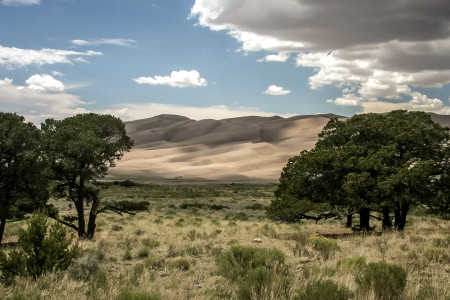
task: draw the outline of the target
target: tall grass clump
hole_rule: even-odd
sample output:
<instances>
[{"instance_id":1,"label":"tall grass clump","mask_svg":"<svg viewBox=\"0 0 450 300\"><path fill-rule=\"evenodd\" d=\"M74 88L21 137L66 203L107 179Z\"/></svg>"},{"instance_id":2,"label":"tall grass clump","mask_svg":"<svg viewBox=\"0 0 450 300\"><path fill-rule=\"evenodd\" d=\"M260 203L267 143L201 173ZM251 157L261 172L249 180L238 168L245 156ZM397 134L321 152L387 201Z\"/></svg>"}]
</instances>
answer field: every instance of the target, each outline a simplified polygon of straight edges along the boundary
<instances>
[{"instance_id":1,"label":"tall grass clump","mask_svg":"<svg viewBox=\"0 0 450 300\"><path fill-rule=\"evenodd\" d=\"M238 283L238 288L237 293L238 299L282 299L287 297L290 285L290 280L287 267L285 264L285 257L284 253L277 249L263 249L237 245L233 245L229 251L219 254L216 259L216 262L218 274L223 276L233 282Z\"/></svg>"},{"instance_id":2,"label":"tall grass clump","mask_svg":"<svg viewBox=\"0 0 450 300\"><path fill-rule=\"evenodd\" d=\"M379 262L377 263L370 263L364 271L355 278L357 284L360 292L364 295L373 291L377 299L383 300L400 299L407 282L407 271L400 266L393 264L389 264L385 262Z\"/></svg>"}]
</instances>

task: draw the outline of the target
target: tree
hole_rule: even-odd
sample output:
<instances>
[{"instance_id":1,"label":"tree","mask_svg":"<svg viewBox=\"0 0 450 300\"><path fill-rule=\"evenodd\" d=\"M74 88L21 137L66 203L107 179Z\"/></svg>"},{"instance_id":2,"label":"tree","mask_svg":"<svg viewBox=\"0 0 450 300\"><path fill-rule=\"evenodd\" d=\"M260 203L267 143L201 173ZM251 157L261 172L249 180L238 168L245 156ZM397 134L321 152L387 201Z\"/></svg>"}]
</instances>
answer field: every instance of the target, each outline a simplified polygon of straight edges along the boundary
<instances>
[{"instance_id":1,"label":"tree","mask_svg":"<svg viewBox=\"0 0 450 300\"><path fill-rule=\"evenodd\" d=\"M41 126L45 136L47 151L51 162L56 184L55 189L56 194L73 202L77 211L78 226L64 219L60 221L78 231L79 237L91 239L94 235L96 226L96 219L100 206L99 190L92 185L94 181L105 176L109 168L115 166L117 160L121 159L125 152L129 151L133 143L126 134L125 125L120 119L110 115L101 115L91 113L87 114L80 114L58 121L49 118ZM91 205L87 227L84 214L85 205Z\"/></svg>"},{"instance_id":2,"label":"tree","mask_svg":"<svg viewBox=\"0 0 450 300\"><path fill-rule=\"evenodd\" d=\"M276 198L268 208L268 216L275 220L289 222L307 218L318 220L334 216L339 217L356 213L360 214L360 229L370 231L371 210L382 213L383 228L387 229L393 226L399 230L403 230L406 222L406 216L411 204L438 202L443 198L443 189L449 177L442 176L450 159L448 147L449 135L448 130L433 122L428 114L420 112L394 111L388 114L360 114L346 120L331 119L319 135L319 140L314 149L302 152L299 156L291 158L281 174L279 186L275 194ZM391 212L394 213L395 224L392 223Z\"/></svg>"},{"instance_id":3,"label":"tree","mask_svg":"<svg viewBox=\"0 0 450 300\"><path fill-rule=\"evenodd\" d=\"M8 220L16 220L23 219L26 213L30 213L34 210L45 205L49 197L48 187L49 181L48 166L44 158L40 141L40 131L31 123L26 123L23 117L16 114L0 112L0 222L0 243L1 243L7 219Z\"/></svg>"}]
</instances>

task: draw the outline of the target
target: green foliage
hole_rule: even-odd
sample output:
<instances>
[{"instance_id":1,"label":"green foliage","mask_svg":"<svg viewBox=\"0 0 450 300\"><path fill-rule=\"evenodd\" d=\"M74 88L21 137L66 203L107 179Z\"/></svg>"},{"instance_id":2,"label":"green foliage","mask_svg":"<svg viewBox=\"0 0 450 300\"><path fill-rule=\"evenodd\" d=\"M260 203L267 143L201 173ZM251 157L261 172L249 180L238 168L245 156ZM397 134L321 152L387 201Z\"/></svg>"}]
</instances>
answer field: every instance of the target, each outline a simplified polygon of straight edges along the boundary
<instances>
[{"instance_id":1,"label":"green foliage","mask_svg":"<svg viewBox=\"0 0 450 300\"><path fill-rule=\"evenodd\" d=\"M342 261L339 261L339 263L343 268L356 272L360 272L364 270L366 266L366 258L363 256L356 256L358 257L351 258L347 258Z\"/></svg>"},{"instance_id":2,"label":"green foliage","mask_svg":"<svg viewBox=\"0 0 450 300\"><path fill-rule=\"evenodd\" d=\"M141 240L141 243L145 246L151 249L158 247L160 244L161 243L157 240L152 238L145 238Z\"/></svg>"},{"instance_id":3,"label":"green foliage","mask_svg":"<svg viewBox=\"0 0 450 300\"><path fill-rule=\"evenodd\" d=\"M323 259L327 260L328 259L336 252L341 250L340 249L336 241L323 237L314 237L311 238L312 248L319 252Z\"/></svg>"},{"instance_id":4,"label":"green foliage","mask_svg":"<svg viewBox=\"0 0 450 300\"><path fill-rule=\"evenodd\" d=\"M162 299L160 295L156 293L150 293L146 292L127 289L122 289L119 293L115 298L115 300L160 300Z\"/></svg>"},{"instance_id":5,"label":"green foliage","mask_svg":"<svg viewBox=\"0 0 450 300\"><path fill-rule=\"evenodd\" d=\"M79 253L79 249L77 245L70 247L72 239L66 239L66 230L60 223L56 222L50 225L46 213L39 211L30 216L32 217L27 222L27 228L19 230L19 244L21 249L11 251L8 256L3 253L0 256L0 269L2 273L1 279L4 283L9 284L13 282L15 276L29 276L35 279L45 273L55 271L64 270L68 268L72 261Z\"/></svg>"},{"instance_id":6,"label":"green foliage","mask_svg":"<svg viewBox=\"0 0 450 300\"><path fill-rule=\"evenodd\" d=\"M61 198L68 199L74 203L77 209L78 219L78 225L77 229L79 237L86 238L92 238L96 227L95 220L100 207L99 190L87 183L105 176L109 168L115 166L117 160L121 159L125 152L129 151L133 143L126 134L124 123L119 119L110 115L101 115L90 113L88 114L80 114L58 121L48 118L41 126L45 142L45 151L51 162L55 183L54 187L55 194ZM84 218L84 204L91 204L90 216L87 229Z\"/></svg>"},{"instance_id":7,"label":"green foliage","mask_svg":"<svg viewBox=\"0 0 450 300\"><path fill-rule=\"evenodd\" d=\"M292 157L283 169L278 187L275 193L276 197L267 209L267 216L273 220L287 222L297 222L303 219L321 220L335 216L344 216L351 212L375 211L395 212L395 227L399 230L404 230L406 218L410 205L420 203L439 210L449 210L450 174L450 150L447 146L450 139L449 130L433 122L428 114L421 112L393 111L387 114L359 114L345 120L331 119L319 135L319 140L312 150L301 152L299 156ZM369 220L363 216L360 226L365 230L370 230Z\"/></svg>"},{"instance_id":8,"label":"green foliage","mask_svg":"<svg viewBox=\"0 0 450 300\"><path fill-rule=\"evenodd\" d=\"M23 117L16 114L0 112L0 219L1 223L0 228L0 243L2 241L6 220L15 220L24 218L25 214L30 213L36 209L44 207L49 197L48 189L50 176L48 163L42 150L41 136L39 130L31 123L26 123Z\"/></svg>"},{"instance_id":9,"label":"green foliage","mask_svg":"<svg viewBox=\"0 0 450 300\"><path fill-rule=\"evenodd\" d=\"M246 209L255 210L263 210L265 209L264 205L263 205L260 203L255 203L251 205L245 207Z\"/></svg>"},{"instance_id":10,"label":"green foliage","mask_svg":"<svg viewBox=\"0 0 450 300\"><path fill-rule=\"evenodd\" d=\"M330 280L315 280L307 285L305 288L298 292L294 299L295 300L320 300L324 299L331 300L346 300L354 297L354 293L344 286L336 284L336 283Z\"/></svg>"},{"instance_id":11,"label":"green foliage","mask_svg":"<svg viewBox=\"0 0 450 300\"><path fill-rule=\"evenodd\" d=\"M233 219L239 221L247 221L249 218L246 213L242 212L240 212L236 214Z\"/></svg>"},{"instance_id":12,"label":"green foliage","mask_svg":"<svg viewBox=\"0 0 450 300\"><path fill-rule=\"evenodd\" d=\"M364 271L355 278L358 287L362 294L366 294L372 290L378 299L382 300L393 299L400 299L405 287L407 280L407 271L401 267L396 265L383 262L377 263L370 263Z\"/></svg>"}]
</instances>

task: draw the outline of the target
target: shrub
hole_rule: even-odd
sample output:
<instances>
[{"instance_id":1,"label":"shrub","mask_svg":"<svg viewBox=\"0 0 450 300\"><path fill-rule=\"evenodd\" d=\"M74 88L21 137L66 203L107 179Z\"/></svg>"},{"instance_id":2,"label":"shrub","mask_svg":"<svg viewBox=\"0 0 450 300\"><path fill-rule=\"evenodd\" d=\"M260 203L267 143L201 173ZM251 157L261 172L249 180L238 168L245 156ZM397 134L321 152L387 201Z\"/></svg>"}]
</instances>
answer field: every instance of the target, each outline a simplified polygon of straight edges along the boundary
<instances>
[{"instance_id":1,"label":"shrub","mask_svg":"<svg viewBox=\"0 0 450 300\"><path fill-rule=\"evenodd\" d=\"M12 251L7 255L0 251L0 269L2 272L1 280L6 284L11 284L14 280L15 276L29 276L35 279L45 273L52 271L64 270L68 268L74 258L79 255L80 251L77 245L70 247L72 242L73 236L69 239L66 238L66 231L62 224L56 222L50 225L48 221L47 214L43 211L36 211L27 222L27 229L19 229L19 245L21 249Z\"/></svg>"},{"instance_id":2,"label":"shrub","mask_svg":"<svg viewBox=\"0 0 450 300\"><path fill-rule=\"evenodd\" d=\"M316 237L312 239L312 245L315 250L319 252L323 259L327 260L328 259L336 252L341 250L340 249L336 241L328 239L329 238L320 237Z\"/></svg>"},{"instance_id":3,"label":"shrub","mask_svg":"<svg viewBox=\"0 0 450 300\"><path fill-rule=\"evenodd\" d=\"M354 297L354 293L345 287L346 286L339 285L334 282L330 280L317 280L310 283L306 286L304 290L298 292L294 299L295 300L319 300L323 299L332 300L346 300Z\"/></svg>"},{"instance_id":4,"label":"shrub","mask_svg":"<svg viewBox=\"0 0 450 300\"><path fill-rule=\"evenodd\" d=\"M366 266L366 258L362 256L356 256L358 257L351 258L347 258L342 261L338 262L343 266L343 268L354 271L361 272Z\"/></svg>"},{"instance_id":5,"label":"shrub","mask_svg":"<svg viewBox=\"0 0 450 300\"><path fill-rule=\"evenodd\" d=\"M119 225L115 224L114 224L111 229L114 231L122 231L123 229L123 227Z\"/></svg>"},{"instance_id":6,"label":"shrub","mask_svg":"<svg viewBox=\"0 0 450 300\"><path fill-rule=\"evenodd\" d=\"M158 240L150 238L145 238L141 240L142 244L147 247L151 249L155 248L159 246L160 246L160 242Z\"/></svg>"},{"instance_id":7,"label":"shrub","mask_svg":"<svg viewBox=\"0 0 450 300\"><path fill-rule=\"evenodd\" d=\"M68 268L69 277L75 280L79 280L88 281L99 269L99 261L98 257L94 256L86 256L81 258L80 258Z\"/></svg>"},{"instance_id":8,"label":"shrub","mask_svg":"<svg viewBox=\"0 0 450 300\"><path fill-rule=\"evenodd\" d=\"M288 294L289 290L290 282L289 278L279 274L262 266L256 268L248 271L244 278L238 282L238 299L279 299Z\"/></svg>"},{"instance_id":9,"label":"shrub","mask_svg":"<svg viewBox=\"0 0 450 300\"><path fill-rule=\"evenodd\" d=\"M359 289L363 294L367 294L372 288L377 298L378 299L399 299L405 287L407 280L407 271L401 267L396 265L383 262L377 263L370 263L366 269L359 275L355 279Z\"/></svg>"},{"instance_id":10,"label":"shrub","mask_svg":"<svg viewBox=\"0 0 450 300\"><path fill-rule=\"evenodd\" d=\"M443 238L437 238L433 239L433 245L436 247L448 248L450 245L450 235L447 235Z\"/></svg>"},{"instance_id":11,"label":"shrub","mask_svg":"<svg viewBox=\"0 0 450 300\"><path fill-rule=\"evenodd\" d=\"M237 245L233 245L229 251L219 254L216 258L216 262L218 269L218 273L233 282L238 282L238 299L274 299L284 298L288 295L290 284L290 280L285 263L285 255L279 249L265 249L255 248Z\"/></svg>"},{"instance_id":12,"label":"shrub","mask_svg":"<svg viewBox=\"0 0 450 300\"><path fill-rule=\"evenodd\" d=\"M230 250L217 256L216 261L218 269L218 273L223 276L234 281L243 276L250 270L259 267L265 267L272 270L276 267L285 267L285 255L279 249L265 249L255 248L238 245L233 245Z\"/></svg>"},{"instance_id":13,"label":"shrub","mask_svg":"<svg viewBox=\"0 0 450 300\"><path fill-rule=\"evenodd\" d=\"M115 298L115 300L161 300L161 296L159 294L155 293L150 293L141 291L137 291L126 289L124 289L120 291L120 292Z\"/></svg>"}]
</instances>

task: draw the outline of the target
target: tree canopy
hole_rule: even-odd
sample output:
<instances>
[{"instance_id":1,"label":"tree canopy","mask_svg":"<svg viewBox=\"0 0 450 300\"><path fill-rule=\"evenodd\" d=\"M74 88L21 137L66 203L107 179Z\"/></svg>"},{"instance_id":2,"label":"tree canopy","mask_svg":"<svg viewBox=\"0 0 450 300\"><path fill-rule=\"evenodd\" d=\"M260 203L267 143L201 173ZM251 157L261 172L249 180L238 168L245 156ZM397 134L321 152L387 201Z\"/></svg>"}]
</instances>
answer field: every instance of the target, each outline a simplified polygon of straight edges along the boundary
<instances>
[{"instance_id":1,"label":"tree canopy","mask_svg":"<svg viewBox=\"0 0 450 300\"><path fill-rule=\"evenodd\" d=\"M450 155L448 146L449 138L448 128L444 128L432 121L430 115L423 112L394 111L387 114L361 114L345 120L331 119L319 135L319 140L314 148L290 159L284 168L280 178L280 183L275 194L276 198L269 207L267 213L269 217L277 221L294 222L308 218L318 220L330 217L337 217L358 213L360 217L360 227L364 230L370 230L369 221L371 210L383 213L383 227L388 228L392 226L400 230L404 228L408 211L411 204L421 203L436 207L446 201L448 211L448 199L445 192L449 185L448 167ZM393 211L395 223L392 224L391 212Z\"/></svg>"},{"instance_id":2,"label":"tree canopy","mask_svg":"<svg viewBox=\"0 0 450 300\"><path fill-rule=\"evenodd\" d=\"M0 218L1 222L0 229L0 244L2 239L5 226L7 220L21 219L26 214L45 205L49 197L48 186L49 180L47 164L45 160L42 152L40 131L31 123L25 122L24 118L16 114L0 112Z\"/></svg>"},{"instance_id":3,"label":"tree canopy","mask_svg":"<svg viewBox=\"0 0 450 300\"><path fill-rule=\"evenodd\" d=\"M59 121L52 119L48 119L41 125L46 141L46 148L51 162L54 175L56 194L74 203L77 210L78 220L78 226L69 222L64 223L77 230L79 237L92 238L95 232L96 220L100 205L99 192L91 183L97 179L104 177L110 167L114 167L117 161L130 149L133 144L132 140L126 135L125 125L120 119L110 115L101 115L91 113L87 114L79 114ZM85 204L91 204L88 226L86 230L84 212Z\"/></svg>"}]
</instances>

